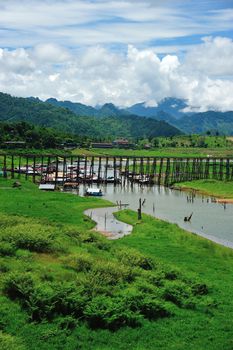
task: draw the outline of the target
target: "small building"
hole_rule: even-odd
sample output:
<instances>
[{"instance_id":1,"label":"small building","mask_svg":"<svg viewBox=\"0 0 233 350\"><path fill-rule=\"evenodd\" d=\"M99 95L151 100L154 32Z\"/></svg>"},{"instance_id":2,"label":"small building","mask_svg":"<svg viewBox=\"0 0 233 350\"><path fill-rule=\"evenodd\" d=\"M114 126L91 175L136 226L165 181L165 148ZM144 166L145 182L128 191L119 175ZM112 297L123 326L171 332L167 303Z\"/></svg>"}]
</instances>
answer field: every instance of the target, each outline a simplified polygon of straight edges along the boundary
<instances>
[{"instance_id":1,"label":"small building","mask_svg":"<svg viewBox=\"0 0 233 350\"><path fill-rule=\"evenodd\" d=\"M102 142L104 143L91 143L91 147L94 148L113 148L113 144L111 143L106 143Z\"/></svg>"},{"instance_id":2,"label":"small building","mask_svg":"<svg viewBox=\"0 0 233 350\"><path fill-rule=\"evenodd\" d=\"M126 149L133 148L134 146L134 144L129 142L127 139L117 139L115 140L114 140L112 144L113 144L114 147Z\"/></svg>"},{"instance_id":3,"label":"small building","mask_svg":"<svg viewBox=\"0 0 233 350\"><path fill-rule=\"evenodd\" d=\"M4 142L3 146L5 147L3 148L14 149L25 148L26 146L26 142L24 141L7 141L5 142Z\"/></svg>"}]
</instances>

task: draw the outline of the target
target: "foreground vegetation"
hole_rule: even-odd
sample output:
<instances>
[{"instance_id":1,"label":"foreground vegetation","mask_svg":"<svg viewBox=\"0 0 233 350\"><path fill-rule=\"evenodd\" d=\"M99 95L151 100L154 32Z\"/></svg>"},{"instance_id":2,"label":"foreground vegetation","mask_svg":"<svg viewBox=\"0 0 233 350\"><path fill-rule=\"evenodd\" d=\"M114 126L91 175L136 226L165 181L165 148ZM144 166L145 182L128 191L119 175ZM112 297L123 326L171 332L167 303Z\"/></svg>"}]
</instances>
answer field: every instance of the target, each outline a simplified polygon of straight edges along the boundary
<instances>
[{"instance_id":1,"label":"foreground vegetation","mask_svg":"<svg viewBox=\"0 0 233 350\"><path fill-rule=\"evenodd\" d=\"M24 350L29 349L129 349L192 349L231 350L233 345L233 304L231 296L231 288L233 281L233 254L231 250L186 232L171 224L144 215L141 222L137 221L136 213L127 210L116 214L119 218L134 225L133 234L118 241L109 241L91 230L93 222L82 214L86 208L110 205L106 201L60 193L41 193L32 183L22 181L22 188L12 188L12 180L0 179L1 200L0 205L0 243L1 292L0 311L1 315L0 330L0 345L2 349Z\"/></svg>"}]
</instances>

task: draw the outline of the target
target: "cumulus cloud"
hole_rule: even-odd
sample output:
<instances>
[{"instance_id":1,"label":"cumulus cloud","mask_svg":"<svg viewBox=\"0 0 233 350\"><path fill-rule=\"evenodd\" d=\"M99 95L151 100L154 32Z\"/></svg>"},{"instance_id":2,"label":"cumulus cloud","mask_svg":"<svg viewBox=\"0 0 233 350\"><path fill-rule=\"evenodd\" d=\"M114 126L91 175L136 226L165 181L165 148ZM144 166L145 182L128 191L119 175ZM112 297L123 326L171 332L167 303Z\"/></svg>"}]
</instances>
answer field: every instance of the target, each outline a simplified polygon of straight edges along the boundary
<instances>
[{"instance_id":1,"label":"cumulus cloud","mask_svg":"<svg viewBox=\"0 0 233 350\"><path fill-rule=\"evenodd\" d=\"M224 37L204 37L203 40L203 44L197 46L190 50L186 56L186 67L188 70L195 69L204 74L214 76L226 76L233 75L233 43L232 39Z\"/></svg>"},{"instance_id":2,"label":"cumulus cloud","mask_svg":"<svg viewBox=\"0 0 233 350\"><path fill-rule=\"evenodd\" d=\"M156 52L156 48L140 49L130 44L126 52L112 51L101 46L96 46L78 51L47 43L38 45L34 48L27 49L23 48L12 50L0 49L0 91L7 92L17 96L37 96L43 99L55 97L61 100L70 99L68 100L94 105L112 102L119 106L129 106L135 103L144 102L148 105L155 105L162 99L169 96L188 99L189 110L202 111L210 109L224 111L233 109L233 81L231 77L233 70L233 44L232 39L217 37L215 38L204 38L202 44L195 47L191 47L185 57L179 57L178 54L166 55L161 58Z\"/></svg>"}]
</instances>

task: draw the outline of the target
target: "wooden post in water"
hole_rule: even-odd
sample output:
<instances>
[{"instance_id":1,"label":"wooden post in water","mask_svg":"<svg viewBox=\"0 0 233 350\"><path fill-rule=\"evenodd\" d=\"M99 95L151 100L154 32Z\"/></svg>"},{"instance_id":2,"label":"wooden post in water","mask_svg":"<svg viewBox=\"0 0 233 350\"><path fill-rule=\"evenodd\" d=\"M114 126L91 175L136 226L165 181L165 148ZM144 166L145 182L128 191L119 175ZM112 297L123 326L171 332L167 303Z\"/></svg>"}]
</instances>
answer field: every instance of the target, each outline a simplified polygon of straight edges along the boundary
<instances>
[{"instance_id":1,"label":"wooden post in water","mask_svg":"<svg viewBox=\"0 0 233 350\"><path fill-rule=\"evenodd\" d=\"M87 156L85 156L84 161L84 184L86 182L87 178Z\"/></svg>"},{"instance_id":2,"label":"wooden post in water","mask_svg":"<svg viewBox=\"0 0 233 350\"><path fill-rule=\"evenodd\" d=\"M113 161L113 168L114 176L113 174L114 178L114 184L118 183L117 182L117 174L116 163L116 159L114 156Z\"/></svg>"},{"instance_id":3,"label":"wooden post in water","mask_svg":"<svg viewBox=\"0 0 233 350\"><path fill-rule=\"evenodd\" d=\"M99 157L98 170L98 181L99 183L101 179L101 175L100 177L101 173L101 163L102 159L103 158Z\"/></svg>"},{"instance_id":4,"label":"wooden post in water","mask_svg":"<svg viewBox=\"0 0 233 350\"><path fill-rule=\"evenodd\" d=\"M150 157L147 157L146 160L146 172L145 172L147 177L149 178L150 174Z\"/></svg>"},{"instance_id":5,"label":"wooden post in water","mask_svg":"<svg viewBox=\"0 0 233 350\"><path fill-rule=\"evenodd\" d=\"M161 158L160 160L159 171L158 181L158 185L161 185L161 181L163 166L163 160L165 159Z\"/></svg>"},{"instance_id":6,"label":"wooden post in water","mask_svg":"<svg viewBox=\"0 0 233 350\"><path fill-rule=\"evenodd\" d=\"M131 181L132 185L135 179L136 169L136 165L137 159L138 158L134 157L133 160L132 175Z\"/></svg>"},{"instance_id":7,"label":"wooden post in water","mask_svg":"<svg viewBox=\"0 0 233 350\"><path fill-rule=\"evenodd\" d=\"M213 162L213 171L212 176L215 180L217 176L216 173L217 168L216 170L217 164L216 165L216 160L214 157Z\"/></svg>"},{"instance_id":8,"label":"wooden post in water","mask_svg":"<svg viewBox=\"0 0 233 350\"><path fill-rule=\"evenodd\" d=\"M69 173L69 177L72 183L74 179L73 161L73 156L71 156L70 159L70 166Z\"/></svg>"},{"instance_id":9,"label":"wooden post in water","mask_svg":"<svg viewBox=\"0 0 233 350\"><path fill-rule=\"evenodd\" d=\"M172 185L175 181L175 176L176 162L176 158L172 158L171 174L170 178L170 182Z\"/></svg>"},{"instance_id":10,"label":"wooden post in water","mask_svg":"<svg viewBox=\"0 0 233 350\"><path fill-rule=\"evenodd\" d=\"M66 170L66 157L63 157L63 164L62 179L62 185L64 185L65 176Z\"/></svg>"},{"instance_id":11,"label":"wooden post in water","mask_svg":"<svg viewBox=\"0 0 233 350\"><path fill-rule=\"evenodd\" d=\"M25 178L27 181L28 177L28 173L29 161L29 157L30 156L26 155L26 165Z\"/></svg>"},{"instance_id":12,"label":"wooden post in water","mask_svg":"<svg viewBox=\"0 0 233 350\"><path fill-rule=\"evenodd\" d=\"M186 163L185 159L183 157L181 160L180 174L181 172L180 176L180 180L181 182L185 180Z\"/></svg>"},{"instance_id":13,"label":"wooden post in water","mask_svg":"<svg viewBox=\"0 0 233 350\"><path fill-rule=\"evenodd\" d=\"M7 160L6 155L4 155L3 166L3 174L4 178L7 178Z\"/></svg>"},{"instance_id":14,"label":"wooden post in water","mask_svg":"<svg viewBox=\"0 0 233 350\"><path fill-rule=\"evenodd\" d=\"M21 178L21 157L19 154L18 159L18 179Z\"/></svg>"},{"instance_id":15,"label":"wooden post in water","mask_svg":"<svg viewBox=\"0 0 233 350\"><path fill-rule=\"evenodd\" d=\"M169 182L170 176L170 158L166 158L166 168L165 172L164 185L167 186L168 186L170 181Z\"/></svg>"},{"instance_id":16,"label":"wooden post in water","mask_svg":"<svg viewBox=\"0 0 233 350\"><path fill-rule=\"evenodd\" d=\"M223 179L223 167L224 167L223 163L223 159L221 157L220 161L219 172L219 178L221 182Z\"/></svg>"},{"instance_id":17,"label":"wooden post in water","mask_svg":"<svg viewBox=\"0 0 233 350\"><path fill-rule=\"evenodd\" d=\"M58 172L59 168L58 170L59 166L59 160L57 155L56 158L55 163L56 161L55 166L55 188L57 188L58 182Z\"/></svg>"},{"instance_id":18,"label":"wooden post in water","mask_svg":"<svg viewBox=\"0 0 233 350\"><path fill-rule=\"evenodd\" d=\"M119 169L119 173L121 177L121 181L122 179L122 157L120 157L120 162ZM122 181L121 182L122 184Z\"/></svg>"},{"instance_id":19,"label":"wooden post in water","mask_svg":"<svg viewBox=\"0 0 233 350\"><path fill-rule=\"evenodd\" d=\"M189 162L189 158L186 158L185 165L185 170L184 179L183 177L184 181L188 181L189 180L190 172Z\"/></svg>"},{"instance_id":20,"label":"wooden post in water","mask_svg":"<svg viewBox=\"0 0 233 350\"><path fill-rule=\"evenodd\" d=\"M226 172L225 177L226 181L229 181L230 175L230 161L228 157L226 160Z\"/></svg>"},{"instance_id":21,"label":"wooden post in water","mask_svg":"<svg viewBox=\"0 0 233 350\"><path fill-rule=\"evenodd\" d=\"M229 180L232 181L233 179L233 159L229 159Z\"/></svg>"},{"instance_id":22,"label":"wooden post in water","mask_svg":"<svg viewBox=\"0 0 233 350\"><path fill-rule=\"evenodd\" d=\"M124 175L125 173L124 180L124 187L126 183L126 180L128 180L129 166L129 159L127 156L125 166L125 170Z\"/></svg>"},{"instance_id":23,"label":"wooden post in water","mask_svg":"<svg viewBox=\"0 0 233 350\"><path fill-rule=\"evenodd\" d=\"M156 182L156 159L154 156L153 161L151 173L151 178L153 182Z\"/></svg>"},{"instance_id":24,"label":"wooden post in water","mask_svg":"<svg viewBox=\"0 0 233 350\"><path fill-rule=\"evenodd\" d=\"M35 172L36 170L35 169L36 163L36 159L34 155L33 158L33 183L35 183L35 174L36 176Z\"/></svg>"},{"instance_id":25,"label":"wooden post in water","mask_svg":"<svg viewBox=\"0 0 233 350\"><path fill-rule=\"evenodd\" d=\"M192 180L195 180L196 179L197 165L196 158L193 158L192 171Z\"/></svg>"},{"instance_id":26,"label":"wooden post in water","mask_svg":"<svg viewBox=\"0 0 233 350\"><path fill-rule=\"evenodd\" d=\"M104 180L107 184L108 171L109 161L109 159L110 158L106 157L105 167L104 176Z\"/></svg>"},{"instance_id":27,"label":"wooden post in water","mask_svg":"<svg viewBox=\"0 0 233 350\"><path fill-rule=\"evenodd\" d=\"M14 155L12 155L11 158L11 178L14 179Z\"/></svg>"},{"instance_id":28,"label":"wooden post in water","mask_svg":"<svg viewBox=\"0 0 233 350\"><path fill-rule=\"evenodd\" d=\"M203 160L201 157L199 160L199 179L203 179Z\"/></svg>"},{"instance_id":29,"label":"wooden post in water","mask_svg":"<svg viewBox=\"0 0 233 350\"><path fill-rule=\"evenodd\" d=\"M139 202L138 215L138 220L141 220L142 218L142 212L141 214L142 208L142 202L141 198L139 198Z\"/></svg>"},{"instance_id":30,"label":"wooden post in water","mask_svg":"<svg viewBox=\"0 0 233 350\"><path fill-rule=\"evenodd\" d=\"M44 157L42 154L41 159L41 171L40 178L40 182L42 182L44 169Z\"/></svg>"},{"instance_id":31,"label":"wooden post in water","mask_svg":"<svg viewBox=\"0 0 233 350\"><path fill-rule=\"evenodd\" d=\"M77 157L77 161L76 176L76 182L79 182L80 172L80 156Z\"/></svg>"},{"instance_id":32,"label":"wooden post in water","mask_svg":"<svg viewBox=\"0 0 233 350\"><path fill-rule=\"evenodd\" d=\"M205 161L205 167L204 174L205 172L204 177L205 179L209 179L209 165L210 161L209 158L206 158Z\"/></svg>"},{"instance_id":33,"label":"wooden post in water","mask_svg":"<svg viewBox=\"0 0 233 350\"><path fill-rule=\"evenodd\" d=\"M144 166L143 157L141 157L140 160L140 171L139 169L140 174L140 178L143 179L144 173Z\"/></svg>"},{"instance_id":34,"label":"wooden post in water","mask_svg":"<svg viewBox=\"0 0 233 350\"><path fill-rule=\"evenodd\" d=\"M94 170L94 156L92 156L91 161L90 170L89 175L91 180L91 184L93 182Z\"/></svg>"}]
</instances>

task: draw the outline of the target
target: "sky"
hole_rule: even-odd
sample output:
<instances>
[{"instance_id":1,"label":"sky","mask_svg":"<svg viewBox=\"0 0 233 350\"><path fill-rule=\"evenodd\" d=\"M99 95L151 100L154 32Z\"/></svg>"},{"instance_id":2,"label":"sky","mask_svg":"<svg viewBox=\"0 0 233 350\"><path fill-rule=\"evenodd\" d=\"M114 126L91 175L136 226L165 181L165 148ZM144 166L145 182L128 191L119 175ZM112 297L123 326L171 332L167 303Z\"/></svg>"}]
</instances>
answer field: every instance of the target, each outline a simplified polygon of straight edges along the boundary
<instances>
[{"instance_id":1,"label":"sky","mask_svg":"<svg viewBox=\"0 0 233 350\"><path fill-rule=\"evenodd\" d=\"M93 0L0 0L0 91L23 97L34 96L44 100L50 97L84 103L93 106L111 102L120 107L126 107L143 101L146 106L156 106L159 101L167 97L184 98L188 104L187 110L198 111L215 110L224 111L233 110L233 0Z\"/></svg>"}]
</instances>

